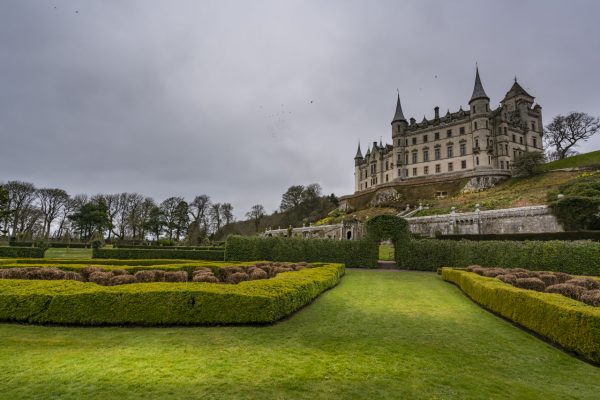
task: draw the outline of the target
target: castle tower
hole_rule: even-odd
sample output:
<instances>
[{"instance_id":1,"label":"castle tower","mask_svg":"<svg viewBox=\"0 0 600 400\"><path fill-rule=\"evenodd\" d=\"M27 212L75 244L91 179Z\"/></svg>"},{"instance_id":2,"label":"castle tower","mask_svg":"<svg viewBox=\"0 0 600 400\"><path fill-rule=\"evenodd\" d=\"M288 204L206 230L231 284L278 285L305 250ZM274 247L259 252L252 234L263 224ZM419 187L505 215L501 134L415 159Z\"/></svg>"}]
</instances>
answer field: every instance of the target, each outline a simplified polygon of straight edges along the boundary
<instances>
[{"instance_id":1,"label":"castle tower","mask_svg":"<svg viewBox=\"0 0 600 400\"><path fill-rule=\"evenodd\" d=\"M360 181L362 177L361 176L360 166L363 162L364 158L363 158L360 146L360 142L359 141L357 152L354 158L355 162L355 191L359 191L360 189Z\"/></svg>"},{"instance_id":2,"label":"castle tower","mask_svg":"<svg viewBox=\"0 0 600 400\"><path fill-rule=\"evenodd\" d=\"M473 92L469 102L470 110L470 118L473 146L473 164L476 170L494 168L494 139L491 134L490 119L490 108L489 106L490 100L483 88L477 65L476 68L476 74Z\"/></svg>"},{"instance_id":3,"label":"castle tower","mask_svg":"<svg viewBox=\"0 0 600 400\"><path fill-rule=\"evenodd\" d=\"M396 179L403 179L404 175L403 173L404 163L405 140L406 130L408 126L408 123L404 116L401 105L399 94L398 94L395 114L391 123L392 127L392 143L394 150L393 159L396 166L393 176Z\"/></svg>"}]
</instances>

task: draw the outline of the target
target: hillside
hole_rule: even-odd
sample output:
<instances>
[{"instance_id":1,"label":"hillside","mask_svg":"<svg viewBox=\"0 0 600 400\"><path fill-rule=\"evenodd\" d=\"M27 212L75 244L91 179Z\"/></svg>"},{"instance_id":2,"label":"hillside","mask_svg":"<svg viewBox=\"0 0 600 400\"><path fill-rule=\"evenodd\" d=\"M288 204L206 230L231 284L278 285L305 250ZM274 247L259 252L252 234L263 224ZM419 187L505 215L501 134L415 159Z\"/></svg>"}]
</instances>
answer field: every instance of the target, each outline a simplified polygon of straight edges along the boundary
<instances>
[{"instance_id":1,"label":"hillside","mask_svg":"<svg viewBox=\"0 0 600 400\"><path fill-rule=\"evenodd\" d=\"M547 163L541 166L539 170L545 171L549 171L558 169L575 168L579 168L588 167L598 169L600 168L600 150L595 152L586 153Z\"/></svg>"}]
</instances>

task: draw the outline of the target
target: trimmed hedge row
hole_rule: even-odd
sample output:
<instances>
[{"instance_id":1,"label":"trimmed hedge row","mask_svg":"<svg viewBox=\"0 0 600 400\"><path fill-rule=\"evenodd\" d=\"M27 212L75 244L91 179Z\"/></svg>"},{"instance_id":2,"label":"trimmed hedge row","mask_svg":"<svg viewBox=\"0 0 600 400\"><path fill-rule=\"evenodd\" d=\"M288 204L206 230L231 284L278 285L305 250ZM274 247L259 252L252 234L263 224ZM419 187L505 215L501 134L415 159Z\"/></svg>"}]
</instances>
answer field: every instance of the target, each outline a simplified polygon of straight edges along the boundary
<instances>
[{"instance_id":1,"label":"trimmed hedge row","mask_svg":"<svg viewBox=\"0 0 600 400\"><path fill-rule=\"evenodd\" d=\"M170 246L148 245L120 245L118 244L113 247L115 248L122 249L149 249L172 250L219 250L224 251L224 246Z\"/></svg>"},{"instance_id":2,"label":"trimmed hedge row","mask_svg":"<svg viewBox=\"0 0 600 400\"><path fill-rule=\"evenodd\" d=\"M271 279L242 282L236 285L221 285L210 283L148 283L113 286L102 286L92 283L73 281L46 281L0 280L0 320L36 323L91 325L178 325L272 323L296 311L310 302L322 292L336 285L345 272L342 264L329 264L320 267L281 273Z\"/></svg>"},{"instance_id":3,"label":"trimmed hedge row","mask_svg":"<svg viewBox=\"0 0 600 400\"><path fill-rule=\"evenodd\" d=\"M562 241L527 241L523 242L505 241L442 241L434 239L405 241L397 246L396 261L399 268L416 270L435 271L439 268L446 266L461 267L476 264L486 267L513 268L523 268L531 270L543 270L558 271L576 275L600 275L600 243L585 241L566 242Z\"/></svg>"},{"instance_id":4,"label":"trimmed hedge row","mask_svg":"<svg viewBox=\"0 0 600 400\"><path fill-rule=\"evenodd\" d=\"M502 241L518 241L535 240L539 241L558 240L574 241L579 240L587 240L600 241L600 231L569 231L567 232L528 233L496 234L460 234L442 235L436 236L436 239L443 240L458 240L487 241L491 240Z\"/></svg>"},{"instance_id":5,"label":"trimmed hedge row","mask_svg":"<svg viewBox=\"0 0 600 400\"><path fill-rule=\"evenodd\" d=\"M273 261L306 262L328 262L343 263L347 267L376 267L378 258L378 246L369 240L346 241L342 240L290 238L266 237L230 236L226 242L225 251L225 260L232 261L265 260Z\"/></svg>"},{"instance_id":6,"label":"trimmed hedge row","mask_svg":"<svg viewBox=\"0 0 600 400\"><path fill-rule=\"evenodd\" d=\"M502 282L494 278L487 278L462 270L447 268L442 268L442 278L457 285L475 302L492 311L514 322L531 330L595 363L600 363L600 308L588 306L558 294L543 293L517 288Z\"/></svg>"},{"instance_id":7,"label":"trimmed hedge row","mask_svg":"<svg viewBox=\"0 0 600 400\"><path fill-rule=\"evenodd\" d=\"M49 248L89 248L92 246L87 243L73 243L51 242L45 242ZM21 242L11 242L8 244L12 247L35 247L35 242L29 241L23 241Z\"/></svg>"},{"instance_id":8,"label":"trimmed hedge row","mask_svg":"<svg viewBox=\"0 0 600 400\"><path fill-rule=\"evenodd\" d=\"M125 259L55 259L33 258L21 258L23 259L0 260L0 264L6 263L7 264L45 264L53 266L59 264L63 265L66 264L102 265L122 265L147 266L167 264L190 263L190 260L166 259L139 259L141 260L133 259L129 260ZM216 262L212 262L213 265Z\"/></svg>"},{"instance_id":9,"label":"trimmed hedge row","mask_svg":"<svg viewBox=\"0 0 600 400\"><path fill-rule=\"evenodd\" d=\"M119 249L93 249L92 258L97 259L177 259L200 260L224 260L224 250L185 250L163 249Z\"/></svg>"},{"instance_id":10,"label":"trimmed hedge row","mask_svg":"<svg viewBox=\"0 0 600 400\"><path fill-rule=\"evenodd\" d=\"M44 250L39 248L27 247L0 247L0 257L21 258L44 258Z\"/></svg>"}]
</instances>

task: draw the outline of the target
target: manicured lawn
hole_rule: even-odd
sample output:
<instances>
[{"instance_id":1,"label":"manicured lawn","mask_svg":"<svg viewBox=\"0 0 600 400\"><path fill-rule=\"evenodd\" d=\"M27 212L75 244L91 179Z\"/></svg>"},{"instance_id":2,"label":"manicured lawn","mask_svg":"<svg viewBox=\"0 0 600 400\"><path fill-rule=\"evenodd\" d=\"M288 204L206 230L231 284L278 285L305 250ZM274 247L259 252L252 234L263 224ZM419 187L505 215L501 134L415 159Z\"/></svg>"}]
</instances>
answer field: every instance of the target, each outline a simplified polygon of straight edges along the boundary
<instances>
[{"instance_id":1,"label":"manicured lawn","mask_svg":"<svg viewBox=\"0 0 600 400\"><path fill-rule=\"evenodd\" d=\"M394 261L394 246L390 244L381 244L379 247L379 260L388 261Z\"/></svg>"},{"instance_id":2,"label":"manicured lawn","mask_svg":"<svg viewBox=\"0 0 600 400\"><path fill-rule=\"evenodd\" d=\"M70 259L92 259L92 249L74 248L49 248L44 255L45 258Z\"/></svg>"},{"instance_id":3,"label":"manicured lawn","mask_svg":"<svg viewBox=\"0 0 600 400\"><path fill-rule=\"evenodd\" d=\"M339 286L325 293L311 305L275 326L252 327L156 328L69 328L0 324L0 397L12 399L55 398L67 399L96 398L136 399L140 398L269 399L395 398L486 399L492 398L597 399L600 392L600 369L573 358L476 306L455 287L442 281L437 275L414 272L350 270Z\"/></svg>"}]
</instances>

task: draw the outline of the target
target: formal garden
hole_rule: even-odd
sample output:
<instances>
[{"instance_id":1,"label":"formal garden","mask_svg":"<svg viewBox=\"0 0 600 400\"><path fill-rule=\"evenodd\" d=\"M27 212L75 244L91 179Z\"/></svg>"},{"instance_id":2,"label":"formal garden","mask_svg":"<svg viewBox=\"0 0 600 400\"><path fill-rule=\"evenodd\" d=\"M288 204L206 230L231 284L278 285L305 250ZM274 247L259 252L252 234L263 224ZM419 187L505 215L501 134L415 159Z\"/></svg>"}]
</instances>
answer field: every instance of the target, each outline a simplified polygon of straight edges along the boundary
<instances>
[{"instance_id":1,"label":"formal garden","mask_svg":"<svg viewBox=\"0 0 600 400\"><path fill-rule=\"evenodd\" d=\"M120 398L191 398L532 398L597 398L600 383L600 243L589 241L458 241L412 238L403 219L382 215L367 222L367 238L355 241L231 236L222 247L159 248L130 246L112 248L42 249L30 246L0 247L0 363L4 397ZM381 256L394 256L398 270L376 269Z\"/></svg>"}]
</instances>

